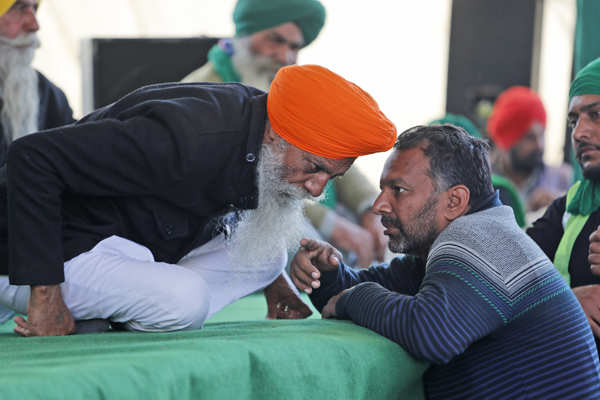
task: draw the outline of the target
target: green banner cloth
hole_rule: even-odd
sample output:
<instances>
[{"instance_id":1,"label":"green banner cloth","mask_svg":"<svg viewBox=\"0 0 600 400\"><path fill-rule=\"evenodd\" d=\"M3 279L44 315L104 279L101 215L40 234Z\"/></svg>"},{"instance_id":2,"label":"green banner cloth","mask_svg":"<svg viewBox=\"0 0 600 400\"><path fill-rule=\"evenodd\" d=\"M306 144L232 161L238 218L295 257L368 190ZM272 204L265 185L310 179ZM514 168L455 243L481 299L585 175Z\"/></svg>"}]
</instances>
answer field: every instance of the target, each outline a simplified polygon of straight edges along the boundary
<instances>
[{"instance_id":1,"label":"green banner cloth","mask_svg":"<svg viewBox=\"0 0 600 400\"><path fill-rule=\"evenodd\" d=\"M312 319L304 320L264 320L266 306L262 295L252 295L235 303L213 317L202 330L167 333L113 332L62 337L22 338L12 333L13 322L0 325L0 399L178 399L338 399L423 399L422 376L428 364L415 361L400 346L373 332L347 321Z\"/></svg>"}]
</instances>

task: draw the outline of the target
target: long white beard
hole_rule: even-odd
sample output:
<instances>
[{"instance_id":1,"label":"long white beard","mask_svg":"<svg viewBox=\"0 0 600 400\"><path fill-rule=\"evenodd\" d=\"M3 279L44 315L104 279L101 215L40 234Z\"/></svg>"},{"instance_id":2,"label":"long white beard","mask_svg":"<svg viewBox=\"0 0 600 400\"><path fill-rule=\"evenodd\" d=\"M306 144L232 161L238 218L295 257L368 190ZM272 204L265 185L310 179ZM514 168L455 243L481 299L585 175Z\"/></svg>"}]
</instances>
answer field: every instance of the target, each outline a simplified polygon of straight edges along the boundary
<instances>
[{"instance_id":1,"label":"long white beard","mask_svg":"<svg viewBox=\"0 0 600 400\"><path fill-rule=\"evenodd\" d=\"M234 52L231 58L234 67L241 77L243 83L257 88L264 91L268 91L271 83L278 70L285 65L276 61L269 57L256 54L253 53L250 46L250 37L237 37L232 39L232 43Z\"/></svg>"},{"instance_id":2,"label":"long white beard","mask_svg":"<svg viewBox=\"0 0 600 400\"><path fill-rule=\"evenodd\" d=\"M259 199L257 209L244 211L238 224L228 242L228 248L231 258L236 264L256 267L263 263L270 261L281 255L284 249L290 251L298 248L300 239L308 233L308 226L303 214L303 199L311 196L304 190L283 180L282 155L273 151L269 145L263 144L258 168L258 181Z\"/></svg>"},{"instance_id":3,"label":"long white beard","mask_svg":"<svg viewBox=\"0 0 600 400\"><path fill-rule=\"evenodd\" d=\"M7 143L38 130L39 100L37 73L31 65L35 51L39 46L39 40L35 32L12 39L0 37L0 86L3 105L0 116Z\"/></svg>"}]
</instances>

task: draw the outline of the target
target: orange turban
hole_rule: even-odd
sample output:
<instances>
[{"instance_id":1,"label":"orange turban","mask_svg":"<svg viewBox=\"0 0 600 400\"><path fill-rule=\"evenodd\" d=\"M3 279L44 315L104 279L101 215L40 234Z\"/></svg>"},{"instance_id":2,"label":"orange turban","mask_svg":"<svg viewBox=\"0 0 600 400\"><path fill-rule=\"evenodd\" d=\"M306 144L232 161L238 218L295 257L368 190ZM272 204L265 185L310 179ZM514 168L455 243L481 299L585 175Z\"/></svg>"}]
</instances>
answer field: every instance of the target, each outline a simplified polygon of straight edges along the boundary
<instances>
[{"instance_id":1,"label":"orange turban","mask_svg":"<svg viewBox=\"0 0 600 400\"><path fill-rule=\"evenodd\" d=\"M501 93L495 103L487 124L487 129L491 138L498 147L504 150L508 150L514 146L531 128L532 123L537 122L545 127L546 123L546 113L542 102L536 93L527 87L521 86L514 86Z\"/></svg>"},{"instance_id":2,"label":"orange turban","mask_svg":"<svg viewBox=\"0 0 600 400\"><path fill-rule=\"evenodd\" d=\"M267 100L267 109L269 120L274 131L289 143L307 152L327 158L336 159L358 156L390 150L396 139L396 128L381 111L373 98L359 87L324 67L313 65L295 66L282 67L276 75L271 85Z\"/></svg>"}]
</instances>

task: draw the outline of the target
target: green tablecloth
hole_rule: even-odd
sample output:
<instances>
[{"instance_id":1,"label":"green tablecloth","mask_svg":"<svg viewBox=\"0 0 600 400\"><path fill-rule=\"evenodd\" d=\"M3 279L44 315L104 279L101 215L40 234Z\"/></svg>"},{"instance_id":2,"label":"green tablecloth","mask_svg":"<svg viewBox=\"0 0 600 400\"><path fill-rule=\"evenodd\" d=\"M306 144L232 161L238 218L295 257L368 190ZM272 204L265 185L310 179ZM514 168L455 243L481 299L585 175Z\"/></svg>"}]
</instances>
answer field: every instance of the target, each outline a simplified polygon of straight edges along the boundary
<instances>
[{"instance_id":1,"label":"green tablecloth","mask_svg":"<svg viewBox=\"0 0 600 400\"><path fill-rule=\"evenodd\" d=\"M203 399L389 399L393 398L416 399L423 398L421 377L427 365L415 361L396 344L370 331L346 321L322 320L316 317L306 320L263 320L267 310L262 295L253 295L239 301L214 316L202 330L170 333L139 333L121 332L41 338L22 338L12 333L13 322L0 325L0 399Z\"/></svg>"}]
</instances>

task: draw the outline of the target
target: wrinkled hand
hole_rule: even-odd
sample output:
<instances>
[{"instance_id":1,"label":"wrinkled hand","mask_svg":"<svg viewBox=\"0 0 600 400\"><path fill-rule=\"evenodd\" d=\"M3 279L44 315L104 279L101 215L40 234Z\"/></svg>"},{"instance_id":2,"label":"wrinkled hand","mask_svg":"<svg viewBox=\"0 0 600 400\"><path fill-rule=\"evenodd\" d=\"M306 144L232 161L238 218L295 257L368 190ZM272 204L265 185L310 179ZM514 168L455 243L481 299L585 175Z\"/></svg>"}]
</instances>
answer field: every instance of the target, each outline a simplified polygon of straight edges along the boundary
<instances>
[{"instance_id":1,"label":"wrinkled hand","mask_svg":"<svg viewBox=\"0 0 600 400\"><path fill-rule=\"evenodd\" d=\"M535 211L540 209L545 208L550 205L555 198L559 197L559 194L549 191L544 188L537 188L529 197L527 203L527 208L531 211Z\"/></svg>"},{"instance_id":2,"label":"wrinkled hand","mask_svg":"<svg viewBox=\"0 0 600 400\"><path fill-rule=\"evenodd\" d=\"M309 317L312 313L309 307L300 299L299 294L288 282L285 271L264 290L268 310L266 319L301 319Z\"/></svg>"},{"instance_id":3,"label":"wrinkled hand","mask_svg":"<svg viewBox=\"0 0 600 400\"><path fill-rule=\"evenodd\" d=\"M342 255L333 247L327 243L318 240L308 239L302 239L300 243L302 247L298 251L294 257L290 265L290 271L293 282L297 288L309 294L315 289L320 287L320 280L321 272L336 270L339 266L342 260Z\"/></svg>"},{"instance_id":4,"label":"wrinkled hand","mask_svg":"<svg viewBox=\"0 0 600 400\"><path fill-rule=\"evenodd\" d=\"M590 235L589 240L590 244L589 249L588 262L589 260L591 272L595 275L600 276L600 226Z\"/></svg>"},{"instance_id":5,"label":"wrinkled hand","mask_svg":"<svg viewBox=\"0 0 600 400\"><path fill-rule=\"evenodd\" d=\"M600 338L600 285L589 285L573 288L573 291L581 305L585 313L593 332L596 337Z\"/></svg>"},{"instance_id":6,"label":"wrinkled hand","mask_svg":"<svg viewBox=\"0 0 600 400\"><path fill-rule=\"evenodd\" d=\"M372 235L369 231L354 223L340 216L336 216L334 227L331 236L331 241L335 246L356 253L358 260L359 267L369 267L376 257L376 252L375 241Z\"/></svg>"},{"instance_id":7,"label":"wrinkled hand","mask_svg":"<svg viewBox=\"0 0 600 400\"><path fill-rule=\"evenodd\" d=\"M345 289L336 295L330 298L328 302L323 308L321 311L321 315L323 319L333 318L337 318L336 309L337 302L342 295L350 289Z\"/></svg>"},{"instance_id":8,"label":"wrinkled hand","mask_svg":"<svg viewBox=\"0 0 600 400\"><path fill-rule=\"evenodd\" d=\"M367 210L362 216L361 220L361 224L363 228L367 230L372 236L374 241L375 251L375 259L378 261L383 262L384 260L386 250L388 245L389 239L384 233L385 229L381 222L381 216L374 213L370 210Z\"/></svg>"},{"instance_id":9,"label":"wrinkled hand","mask_svg":"<svg viewBox=\"0 0 600 400\"><path fill-rule=\"evenodd\" d=\"M28 314L27 319L17 316L14 320L17 325L14 329L15 332L23 336L62 336L74 333L75 329L75 325L74 320L70 312L64 303L59 285L40 286L32 286L28 306Z\"/></svg>"}]
</instances>

